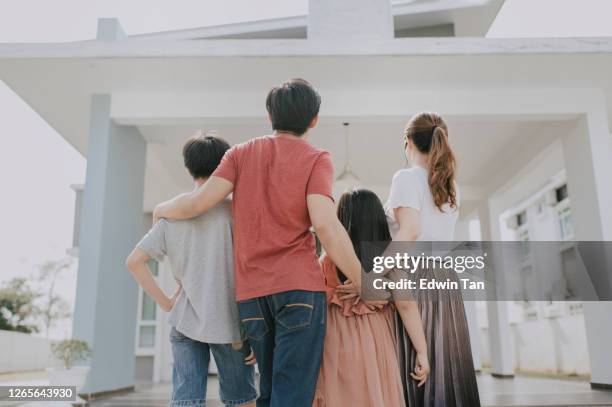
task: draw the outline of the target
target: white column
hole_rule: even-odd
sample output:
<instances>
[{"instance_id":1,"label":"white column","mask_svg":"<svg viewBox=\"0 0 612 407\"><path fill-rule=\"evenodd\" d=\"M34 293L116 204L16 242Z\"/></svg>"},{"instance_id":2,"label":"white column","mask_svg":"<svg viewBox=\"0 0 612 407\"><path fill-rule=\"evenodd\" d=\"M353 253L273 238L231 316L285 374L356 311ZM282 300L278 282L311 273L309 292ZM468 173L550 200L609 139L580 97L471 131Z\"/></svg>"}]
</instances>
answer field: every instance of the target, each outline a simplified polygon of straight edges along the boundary
<instances>
[{"instance_id":1,"label":"white column","mask_svg":"<svg viewBox=\"0 0 612 407\"><path fill-rule=\"evenodd\" d=\"M308 29L308 39L316 41L336 41L387 40L394 38L394 28L391 10L391 2L387 0L309 0Z\"/></svg>"},{"instance_id":2,"label":"white column","mask_svg":"<svg viewBox=\"0 0 612 407\"><path fill-rule=\"evenodd\" d=\"M75 338L87 341L94 351L90 360L91 368L83 392L89 394L132 388L134 384L135 338L136 314L138 293L136 284L125 267L125 259L144 232L143 217L143 199L146 144L136 127L115 125L110 117L111 101L110 95L94 95L92 99L90 131L87 149L87 167L79 245L79 261L73 333Z\"/></svg>"},{"instance_id":3,"label":"white column","mask_svg":"<svg viewBox=\"0 0 612 407\"><path fill-rule=\"evenodd\" d=\"M491 374L495 377L514 377L514 351L512 343L512 334L509 323L508 310L508 304L504 301L497 301L497 294L495 290L495 286L487 286L487 312L489 328L489 340L491 363ZM491 203L486 201L479 206L478 212L481 228L482 241L496 241L500 240L497 214L490 207ZM495 263L501 262L500 253L489 253L489 260Z\"/></svg>"},{"instance_id":4,"label":"white column","mask_svg":"<svg viewBox=\"0 0 612 407\"><path fill-rule=\"evenodd\" d=\"M465 301L464 306L468 327L473 360L475 368L479 372L482 368L481 345L480 329L477 316L476 303L471 301ZM465 216L458 220L455 230L454 241L470 241L471 239L469 227L472 217Z\"/></svg>"},{"instance_id":5,"label":"white column","mask_svg":"<svg viewBox=\"0 0 612 407\"><path fill-rule=\"evenodd\" d=\"M604 100L577 122L575 128L564 138L563 143L569 193L571 202L573 227L575 231L575 239L584 241L589 240L612 241L612 188L609 180L612 173L612 140L610 136ZM612 302L584 302L585 323L591 366L591 387L612 389L612 360L610 356L612 340ZM595 283L601 288L607 288L609 293L612 282L612 276L608 275ZM612 264L612 257L608 252L608 264Z\"/></svg>"},{"instance_id":6,"label":"white column","mask_svg":"<svg viewBox=\"0 0 612 407\"><path fill-rule=\"evenodd\" d=\"M472 354L474 366L476 371L480 371L482 368L481 341L480 334L480 328L478 322L476 303L472 301L465 301L464 305L468 327Z\"/></svg>"}]
</instances>

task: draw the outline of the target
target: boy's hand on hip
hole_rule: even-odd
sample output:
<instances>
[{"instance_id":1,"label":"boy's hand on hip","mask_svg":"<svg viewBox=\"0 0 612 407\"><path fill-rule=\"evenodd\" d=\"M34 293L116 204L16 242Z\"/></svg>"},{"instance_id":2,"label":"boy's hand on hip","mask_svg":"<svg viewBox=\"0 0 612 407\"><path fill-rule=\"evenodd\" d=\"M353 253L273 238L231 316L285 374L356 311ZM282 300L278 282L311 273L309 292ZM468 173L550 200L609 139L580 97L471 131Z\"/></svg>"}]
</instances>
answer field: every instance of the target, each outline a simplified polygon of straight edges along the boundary
<instances>
[{"instance_id":1,"label":"boy's hand on hip","mask_svg":"<svg viewBox=\"0 0 612 407\"><path fill-rule=\"evenodd\" d=\"M161 307L164 311L169 312L171 311L175 304L177 299L180 294L182 290L182 284L178 281L177 280L178 284L173 295L169 298L168 299L168 303Z\"/></svg>"}]
</instances>

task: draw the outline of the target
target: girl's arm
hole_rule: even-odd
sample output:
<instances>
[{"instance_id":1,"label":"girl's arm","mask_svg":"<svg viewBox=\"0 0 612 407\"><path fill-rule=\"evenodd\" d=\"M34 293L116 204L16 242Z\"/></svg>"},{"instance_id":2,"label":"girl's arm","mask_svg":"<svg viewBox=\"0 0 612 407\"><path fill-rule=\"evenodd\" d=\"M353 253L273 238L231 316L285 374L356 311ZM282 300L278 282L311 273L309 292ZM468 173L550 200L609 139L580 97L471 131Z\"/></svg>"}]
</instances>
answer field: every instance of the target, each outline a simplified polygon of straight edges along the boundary
<instances>
[{"instance_id":1,"label":"girl's arm","mask_svg":"<svg viewBox=\"0 0 612 407\"><path fill-rule=\"evenodd\" d=\"M396 307L412 343L417 353L416 365L411 376L415 380L419 381L418 386L422 386L425 382L430 371L427 350L427 345L419 309L415 301L400 300L395 302ZM403 241L405 242L417 240L421 233L420 213L416 209L404 207L394 209L394 214L396 219L399 224L399 229L395 236L394 241Z\"/></svg>"},{"instance_id":2,"label":"girl's arm","mask_svg":"<svg viewBox=\"0 0 612 407\"><path fill-rule=\"evenodd\" d=\"M417 355L414 371L410 373L411 377L419 382L417 386L421 386L426 382L430 369L428 358L427 345L420 314L418 307L415 301L400 300L402 301L395 301L395 305L414 348L415 348Z\"/></svg>"}]
</instances>

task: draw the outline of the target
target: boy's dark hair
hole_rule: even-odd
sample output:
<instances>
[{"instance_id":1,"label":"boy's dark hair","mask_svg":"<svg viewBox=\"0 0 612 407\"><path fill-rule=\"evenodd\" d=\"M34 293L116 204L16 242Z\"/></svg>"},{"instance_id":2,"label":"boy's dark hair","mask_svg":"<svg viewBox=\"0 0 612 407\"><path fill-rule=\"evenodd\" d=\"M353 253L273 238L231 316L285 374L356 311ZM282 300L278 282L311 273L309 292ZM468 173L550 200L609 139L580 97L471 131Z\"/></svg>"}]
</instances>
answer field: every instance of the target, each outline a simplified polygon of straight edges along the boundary
<instances>
[{"instance_id":1,"label":"boy's dark hair","mask_svg":"<svg viewBox=\"0 0 612 407\"><path fill-rule=\"evenodd\" d=\"M206 133L198 133L187 141L183 148L184 163L189 172L194 179L209 177L215 170L218 166L225 153L231 147L226 141L218 137L205 134Z\"/></svg>"},{"instance_id":2,"label":"boy's dark hair","mask_svg":"<svg viewBox=\"0 0 612 407\"><path fill-rule=\"evenodd\" d=\"M318 115L321 102L320 95L310 83L303 79L296 78L287 81L282 84L271 89L267 96L266 105L267 110L270 115L273 129L277 131L281 131L291 133L300 136L306 133L313 119Z\"/></svg>"}]
</instances>

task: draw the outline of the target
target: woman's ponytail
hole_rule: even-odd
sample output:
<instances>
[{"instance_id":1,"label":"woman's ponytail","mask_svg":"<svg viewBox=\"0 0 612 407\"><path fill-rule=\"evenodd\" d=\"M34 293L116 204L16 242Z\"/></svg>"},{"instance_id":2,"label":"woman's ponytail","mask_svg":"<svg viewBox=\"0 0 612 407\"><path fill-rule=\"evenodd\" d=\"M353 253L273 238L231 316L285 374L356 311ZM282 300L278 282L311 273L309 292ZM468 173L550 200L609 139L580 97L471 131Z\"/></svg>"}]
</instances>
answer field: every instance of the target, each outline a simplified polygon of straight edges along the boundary
<instances>
[{"instance_id":1,"label":"woman's ponytail","mask_svg":"<svg viewBox=\"0 0 612 407\"><path fill-rule=\"evenodd\" d=\"M448 203L452 209L457 208L456 196L455 179L456 161L448 141L448 137L446 131L441 126L435 126L433 131L432 138L431 147L429 155L429 183L435 205L441 210L443 205Z\"/></svg>"},{"instance_id":2,"label":"woman's ponytail","mask_svg":"<svg viewBox=\"0 0 612 407\"><path fill-rule=\"evenodd\" d=\"M449 204L452 209L457 209L457 204L456 187L455 183L456 161L448 140L448 129L442 118L438 115L434 113L422 113L413 117L408 124L405 131L405 136L413 141L416 148L421 152L428 155L428 181L433 197L434 203L438 209L442 211L445 204Z\"/></svg>"}]
</instances>

